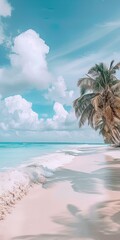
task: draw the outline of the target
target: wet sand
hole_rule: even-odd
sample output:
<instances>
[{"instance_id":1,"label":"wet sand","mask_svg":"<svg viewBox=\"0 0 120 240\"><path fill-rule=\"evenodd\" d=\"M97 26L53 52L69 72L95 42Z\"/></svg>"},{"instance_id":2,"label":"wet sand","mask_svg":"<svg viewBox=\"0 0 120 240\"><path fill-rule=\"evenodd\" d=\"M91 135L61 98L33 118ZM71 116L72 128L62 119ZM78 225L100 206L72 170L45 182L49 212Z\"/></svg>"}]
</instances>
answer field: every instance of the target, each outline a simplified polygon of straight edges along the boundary
<instances>
[{"instance_id":1,"label":"wet sand","mask_svg":"<svg viewBox=\"0 0 120 240\"><path fill-rule=\"evenodd\" d=\"M0 240L79 240L120 240L120 150L109 151L108 152L85 156L76 156L72 162L57 170L52 177L48 179L44 186L38 185L31 188L27 196L17 203L11 213L6 216L5 220L0 221Z\"/></svg>"}]
</instances>

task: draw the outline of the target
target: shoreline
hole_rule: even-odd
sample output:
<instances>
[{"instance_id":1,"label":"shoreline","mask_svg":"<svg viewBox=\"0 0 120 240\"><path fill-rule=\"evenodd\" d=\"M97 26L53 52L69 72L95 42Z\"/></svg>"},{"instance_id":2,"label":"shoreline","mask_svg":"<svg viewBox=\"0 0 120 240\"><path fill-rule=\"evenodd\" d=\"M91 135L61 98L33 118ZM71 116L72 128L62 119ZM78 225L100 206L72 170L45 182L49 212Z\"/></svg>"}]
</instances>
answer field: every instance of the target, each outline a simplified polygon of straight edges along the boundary
<instances>
[{"instance_id":1,"label":"shoreline","mask_svg":"<svg viewBox=\"0 0 120 240\"><path fill-rule=\"evenodd\" d=\"M39 157L33 158L33 160L26 164L23 164L15 169L12 169L4 172L0 172L0 221L4 219L8 213L12 212L12 207L28 193L30 188L37 184L42 184L46 182L47 180L59 166L61 166L73 160L73 156L68 156L61 152L57 153L56 151L55 153L49 154L44 155ZM51 160L55 158L55 161Z\"/></svg>"},{"instance_id":2,"label":"shoreline","mask_svg":"<svg viewBox=\"0 0 120 240\"><path fill-rule=\"evenodd\" d=\"M107 151L107 152L82 156L76 156L70 163L64 164L64 166L58 168L45 184L41 185L36 185L32 188L31 188L26 196L16 203L14 209L12 209L12 213L6 216L5 220L0 222L0 239L3 240L23 240L44 240L65 239L69 240L84 239L90 239L119 240L120 228L119 224L120 216L119 212L120 202L119 172L120 168L120 153L116 151ZM112 155L119 160L113 159Z\"/></svg>"},{"instance_id":3,"label":"shoreline","mask_svg":"<svg viewBox=\"0 0 120 240\"><path fill-rule=\"evenodd\" d=\"M74 158L74 157L78 155L78 156L90 154L94 154L94 151L100 151L107 147L106 146L100 145L88 145L84 144L86 145L81 145L73 148L67 147L60 151L58 151L37 157L33 158L29 163L23 164L19 166L15 169L14 168L10 170L6 171L0 172L0 220L3 220L6 216L7 214L11 212L12 208L16 203L16 202L20 200L27 194L29 190L34 184L45 183L49 177L53 175L55 170L59 167L63 166L66 164L71 162Z\"/></svg>"}]
</instances>

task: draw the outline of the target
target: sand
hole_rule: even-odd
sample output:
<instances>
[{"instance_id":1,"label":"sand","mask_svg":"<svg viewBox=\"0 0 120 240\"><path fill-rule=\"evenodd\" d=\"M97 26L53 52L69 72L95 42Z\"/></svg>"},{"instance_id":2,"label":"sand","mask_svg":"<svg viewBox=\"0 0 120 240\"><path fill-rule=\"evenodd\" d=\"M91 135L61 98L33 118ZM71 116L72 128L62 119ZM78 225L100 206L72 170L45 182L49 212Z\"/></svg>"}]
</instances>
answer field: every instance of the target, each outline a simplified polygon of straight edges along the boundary
<instances>
[{"instance_id":1,"label":"sand","mask_svg":"<svg viewBox=\"0 0 120 240\"><path fill-rule=\"evenodd\" d=\"M75 157L71 163L67 164L62 167L57 169L52 177L48 179L46 183L42 185L35 185L23 199L17 203L10 214L6 216L5 220L0 221L0 240L67 240L93 240L120 240L120 151L116 150L92 155Z\"/></svg>"}]
</instances>

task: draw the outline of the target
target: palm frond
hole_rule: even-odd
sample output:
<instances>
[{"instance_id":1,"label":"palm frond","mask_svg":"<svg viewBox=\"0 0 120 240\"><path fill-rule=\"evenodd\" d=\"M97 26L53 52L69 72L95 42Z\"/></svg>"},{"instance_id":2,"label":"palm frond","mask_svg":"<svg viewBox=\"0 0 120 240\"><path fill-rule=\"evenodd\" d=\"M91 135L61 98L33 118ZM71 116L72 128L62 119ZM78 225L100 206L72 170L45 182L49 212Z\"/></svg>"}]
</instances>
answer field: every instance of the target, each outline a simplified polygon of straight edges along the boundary
<instances>
[{"instance_id":1,"label":"palm frond","mask_svg":"<svg viewBox=\"0 0 120 240\"><path fill-rule=\"evenodd\" d=\"M85 124L85 123L88 119L90 114L92 113L90 112L94 109L93 108L92 104L89 104L85 109L82 114L79 121L79 127L80 127Z\"/></svg>"},{"instance_id":2,"label":"palm frond","mask_svg":"<svg viewBox=\"0 0 120 240\"><path fill-rule=\"evenodd\" d=\"M112 60L110 64L109 71L111 70L113 66L114 60Z\"/></svg>"},{"instance_id":3,"label":"palm frond","mask_svg":"<svg viewBox=\"0 0 120 240\"><path fill-rule=\"evenodd\" d=\"M94 107L88 117L88 125L89 125L93 128L94 128L93 123L93 119L95 112L95 110Z\"/></svg>"},{"instance_id":4,"label":"palm frond","mask_svg":"<svg viewBox=\"0 0 120 240\"><path fill-rule=\"evenodd\" d=\"M119 70L120 68L120 62L119 62L111 69L115 70Z\"/></svg>"},{"instance_id":5,"label":"palm frond","mask_svg":"<svg viewBox=\"0 0 120 240\"><path fill-rule=\"evenodd\" d=\"M107 125L106 127L106 122L104 118L102 118L102 121L100 125L99 126L99 134L103 134L103 131L105 134L106 130Z\"/></svg>"},{"instance_id":6,"label":"palm frond","mask_svg":"<svg viewBox=\"0 0 120 240\"><path fill-rule=\"evenodd\" d=\"M119 81L116 76L112 75L111 75L109 79L109 86L111 87L116 84L119 83L120 83L120 79Z\"/></svg>"},{"instance_id":7,"label":"palm frond","mask_svg":"<svg viewBox=\"0 0 120 240\"><path fill-rule=\"evenodd\" d=\"M75 101L74 99L73 106L75 110L75 114L77 118L79 117L81 113L79 107L79 102L78 102L80 98L77 98Z\"/></svg>"},{"instance_id":8,"label":"palm frond","mask_svg":"<svg viewBox=\"0 0 120 240\"><path fill-rule=\"evenodd\" d=\"M99 129L102 123L103 123L101 114L100 113L95 111L94 115L93 116L93 120L92 118L93 123L92 124L94 129L97 130Z\"/></svg>"},{"instance_id":9,"label":"palm frond","mask_svg":"<svg viewBox=\"0 0 120 240\"><path fill-rule=\"evenodd\" d=\"M96 77L96 79L94 85L94 92L100 92L104 90L104 84L103 80L99 77Z\"/></svg>"},{"instance_id":10,"label":"palm frond","mask_svg":"<svg viewBox=\"0 0 120 240\"><path fill-rule=\"evenodd\" d=\"M88 74L93 75L91 76L95 77L99 75L98 72L97 65L95 65L95 66L89 69Z\"/></svg>"},{"instance_id":11,"label":"palm frond","mask_svg":"<svg viewBox=\"0 0 120 240\"><path fill-rule=\"evenodd\" d=\"M107 66L103 63L99 63L101 64L97 64L87 72L96 78L99 79L99 83L102 87L106 87L105 86L107 82L108 70Z\"/></svg>"},{"instance_id":12,"label":"palm frond","mask_svg":"<svg viewBox=\"0 0 120 240\"><path fill-rule=\"evenodd\" d=\"M95 81L93 78L87 77L85 77L80 79L79 78L77 86L80 87L81 93L82 96L86 91L91 90L93 90L93 88Z\"/></svg>"},{"instance_id":13,"label":"palm frond","mask_svg":"<svg viewBox=\"0 0 120 240\"><path fill-rule=\"evenodd\" d=\"M81 116L82 113L90 103L91 102L91 98L92 100L96 95L96 93L90 93L88 94L81 96L83 97L78 98L73 102L73 106L75 110L75 114L77 118Z\"/></svg>"}]
</instances>

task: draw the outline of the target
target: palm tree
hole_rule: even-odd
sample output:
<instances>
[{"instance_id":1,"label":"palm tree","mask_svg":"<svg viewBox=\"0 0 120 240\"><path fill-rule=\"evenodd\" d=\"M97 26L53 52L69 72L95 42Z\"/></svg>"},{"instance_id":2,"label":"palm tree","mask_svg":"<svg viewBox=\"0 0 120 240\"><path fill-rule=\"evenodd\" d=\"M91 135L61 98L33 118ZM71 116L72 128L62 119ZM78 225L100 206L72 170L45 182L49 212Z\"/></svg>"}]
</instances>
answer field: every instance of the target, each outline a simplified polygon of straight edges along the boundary
<instances>
[{"instance_id":1,"label":"palm tree","mask_svg":"<svg viewBox=\"0 0 120 240\"><path fill-rule=\"evenodd\" d=\"M78 82L78 87L80 87L80 97L75 100L73 104L77 118L79 118L79 128L87 121L90 126L96 130L99 130L99 133L102 134L106 143L112 143L120 147L120 82L115 75L116 71L120 69L120 62L115 65L113 60L108 68L104 63L97 64L89 70L85 77L80 79Z\"/></svg>"}]
</instances>

